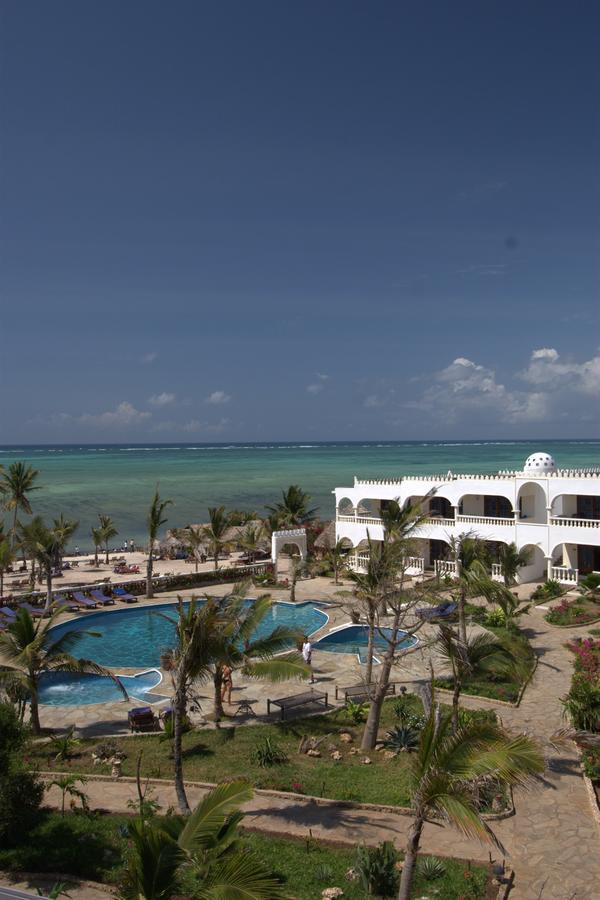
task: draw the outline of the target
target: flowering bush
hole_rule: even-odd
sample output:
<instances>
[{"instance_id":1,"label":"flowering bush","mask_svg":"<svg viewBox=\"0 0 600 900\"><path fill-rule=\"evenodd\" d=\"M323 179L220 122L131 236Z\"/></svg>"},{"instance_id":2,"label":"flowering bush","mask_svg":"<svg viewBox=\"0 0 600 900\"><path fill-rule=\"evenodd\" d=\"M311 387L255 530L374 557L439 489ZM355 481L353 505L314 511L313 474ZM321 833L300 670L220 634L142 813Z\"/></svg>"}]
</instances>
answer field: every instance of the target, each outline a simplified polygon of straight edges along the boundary
<instances>
[{"instance_id":1,"label":"flowering bush","mask_svg":"<svg viewBox=\"0 0 600 900\"><path fill-rule=\"evenodd\" d=\"M600 612L592 610L587 611L580 605L580 601L576 600L564 600L546 614L545 618L548 623L559 625L570 625L585 624L598 618Z\"/></svg>"},{"instance_id":2,"label":"flowering bush","mask_svg":"<svg viewBox=\"0 0 600 900\"><path fill-rule=\"evenodd\" d=\"M600 781L600 748L596 749L591 749L584 752L582 760L585 774L593 781Z\"/></svg>"},{"instance_id":3,"label":"flowering bush","mask_svg":"<svg viewBox=\"0 0 600 900\"><path fill-rule=\"evenodd\" d=\"M600 680L600 640L596 640L592 638L576 639L566 644L567 648L575 654L575 671L582 674L589 680L593 682Z\"/></svg>"}]
</instances>

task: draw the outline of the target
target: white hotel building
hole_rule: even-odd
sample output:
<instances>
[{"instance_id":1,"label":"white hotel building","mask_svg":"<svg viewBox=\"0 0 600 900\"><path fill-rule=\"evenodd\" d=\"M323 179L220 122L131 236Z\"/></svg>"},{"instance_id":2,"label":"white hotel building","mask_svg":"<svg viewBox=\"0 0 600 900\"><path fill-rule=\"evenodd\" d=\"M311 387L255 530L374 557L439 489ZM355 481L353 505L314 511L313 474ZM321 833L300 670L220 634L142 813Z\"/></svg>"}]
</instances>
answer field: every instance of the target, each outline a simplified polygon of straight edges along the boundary
<instances>
[{"instance_id":1,"label":"white hotel building","mask_svg":"<svg viewBox=\"0 0 600 900\"><path fill-rule=\"evenodd\" d=\"M352 552L352 565L359 570L365 566L368 535L374 541L383 541L382 510L389 501L419 503L432 489L436 492L426 503L427 520L419 528L414 541L414 556L408 560L410 574L418 575L428 570L450 575L455 571L455 564L450 558L449 539L468 532L488 542L492 551L501 543L512 543L530 550L530 563L520 571L520 581L524 582L553 578L564 584L574 584L581 576L593 571L600 572L600 469L559 470L548 453L535 453L528 457L522 471L501 471L496 474L481 474L407 476L396 479L362 480L355 478L353 487L336 487L336 539L344 542ZM500 580L502 574L499 564L494 564L493 575Z\"/></svg>"}]
</instances>

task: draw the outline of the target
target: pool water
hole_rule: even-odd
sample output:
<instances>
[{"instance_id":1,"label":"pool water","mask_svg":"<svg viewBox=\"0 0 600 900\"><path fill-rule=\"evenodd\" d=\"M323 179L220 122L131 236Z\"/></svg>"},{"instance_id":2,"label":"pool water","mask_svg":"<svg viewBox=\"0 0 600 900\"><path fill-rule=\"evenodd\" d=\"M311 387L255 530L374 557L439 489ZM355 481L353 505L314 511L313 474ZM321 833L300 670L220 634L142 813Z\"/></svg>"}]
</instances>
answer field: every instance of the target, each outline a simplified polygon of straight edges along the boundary
<instances>
[{"instance_id":1,"label":"pool water","mask_svg":"<svg viewBox=\"0 0 600 900\"><path fill-rule=\"evenodd\" d=\"M331 652L342 653L350 653L357 656L361 664L366 662L367 657L368 629L366 625L347 625L323 637L313 645L315 649ZM375 654L375 662L379 661L376 654L378 649L381 651L380 656L388 648L388 643L383 635L391 635L391 629L387 628L377 629L374 640ZM399 635L405 635L404 639L398 643L398 649L405 649L415 645L419 641L416 637L400 631Z\"/></svg>"},{"instance_id":2,"label":"pool water","mask_svg":"<svg viewBox=\"0 0 600 900\"><path fill-rule=\"evenodd\" d=\"M83 674L63 672L46 672L40 678L39 703L55 706L60 705L78 705L119 701L126 699L123 694L110 677L94 674ZM155 669L132 676L121 675L117 677L131 698L145 702L157 702L157 695L149 694L162 680L161 672Z\"/></svg>"},{"instance_id":3,"label":"pool water","mask_svg":"<svg viewBox=\"0 0 600 900\"><path fill-rule=\"evenodd\" d=\"M66 631L82 631L81 636L70 650L74 656L93 660L101 665L111 668L119 667L148 669L159 665L161 650L175 646L175 636L176 604L165 604L85 614L82 618L59 625L52 629L53 636L58 637ZM297 629L302 634L312 634L328 622L328 617L311 602L293 605L279 602L273 605L254 634L254 638L266 637L277 625ZM97 636L84 633L92 630Z\"/></svg>"}]
</instances>

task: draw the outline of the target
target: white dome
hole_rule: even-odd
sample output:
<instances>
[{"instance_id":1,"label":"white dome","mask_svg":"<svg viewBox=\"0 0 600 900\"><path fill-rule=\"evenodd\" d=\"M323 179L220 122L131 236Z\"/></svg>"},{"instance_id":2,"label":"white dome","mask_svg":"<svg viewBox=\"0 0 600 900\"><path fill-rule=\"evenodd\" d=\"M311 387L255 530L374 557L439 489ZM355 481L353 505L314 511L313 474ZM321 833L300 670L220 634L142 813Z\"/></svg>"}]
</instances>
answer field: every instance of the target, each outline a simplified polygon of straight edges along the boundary
<instances>
[{"instance_id":1,"label":"white dome","mask_svg":"<svg viewBox=\"0 0 600 900\"><path fill-rule=\"evenodd\" d=\"M552 456L544 452L538 452L530 455L526 460L524 466L524 472L534 474L540 474L556 471L556 465Z\"/></svg>"}]
</instances>

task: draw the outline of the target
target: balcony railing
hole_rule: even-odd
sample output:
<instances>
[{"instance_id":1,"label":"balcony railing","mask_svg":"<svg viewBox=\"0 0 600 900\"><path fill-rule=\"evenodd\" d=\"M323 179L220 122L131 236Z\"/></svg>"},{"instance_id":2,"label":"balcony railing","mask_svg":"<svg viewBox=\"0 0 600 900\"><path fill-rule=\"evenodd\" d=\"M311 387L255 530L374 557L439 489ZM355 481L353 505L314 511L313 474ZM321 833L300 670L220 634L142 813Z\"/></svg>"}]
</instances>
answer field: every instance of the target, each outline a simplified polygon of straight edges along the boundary
<instances>
[{"instance_id":1,"label":"balcony railing","mask_svg":"<svg viewBox=\"0 0 600 900\"><path fill-rule=\"evenodd\" d=\"M455 524L455 519L448 517L448 518L440 516L429 516L423 520L423 524L431 525L454 526Z\"/></svg>"},{"instance_id":2,"label":"balcony railing","mask_svg":"<svg viewBox=\"0 0 600 900\"><path fill-rule=\"evenodd\" d=\"M448 576L453 577L457 577L457 565L455 561L447 560L434 560L434 571L437 576L442 577Z\"/></svg>"},{"instance_id":3,"label":"balcony railing","mask_svg":"<svg viewBox=\"0 0 600 900\"><path fill-rule=\"evenodd\" d=\"M365 516L343 515L337 514L337 522L344 522L360 524L383 525L383 519L380 517L370 516L372 517Z\"/></svg>"},{"instance_id":4,"label":"balcony railing","mask_svg":"<svg viewBox=\"0 0 600 900\"><path fill-rule=\"evenodd\" d=\"M420 575L424 574L425 562L423 557L418 557L408 556L403 559L404 570L406 575Z\"/></svg>"},{"instance_id":5,"label":"balcony railing","mask_svg":"<svg viewBox=\"0 0 600 900\"><path fill-rule=\"evenodd\" d=\"M456 518L456 522L472 525L488 525L504 527L507 526L514 526L515 522L514 518L506 518L492 517L473 515L465 515L459 514Z\"/></svg>"},{"instance_id":6,"label":"balcony railing","mask_svg":"<svg viewBox=\"0 0 600 900\"><path fill-rule=\"evenodd\" d=\"M504 577L502 565L497 563L492 563L491 572L492 580L500 582L504 582Z\"/></svg>"},{"instance_id":7,"label":"balcony railing","mask_svg":"<svg viewBox=\"0 0 600 900\"><path fill-rule=\"evenodd\" d=\"M578 583L578 569L561 566L553 566L551 569L551 578L560 583L570 585Z\"/></svg>"},{"instance_id":8,"label":"balcony railing","mask_svg":"<svg viewBox=\"0 0 600 900\"><path fill-rule=\"evenodd\" d=\"M570 526L580 528L600 528L600 520L594 519L583 519L573 518L566 516L556 517L558 516L554 516L550 518L550 525Z\"/></svg>"}]
</instances>

